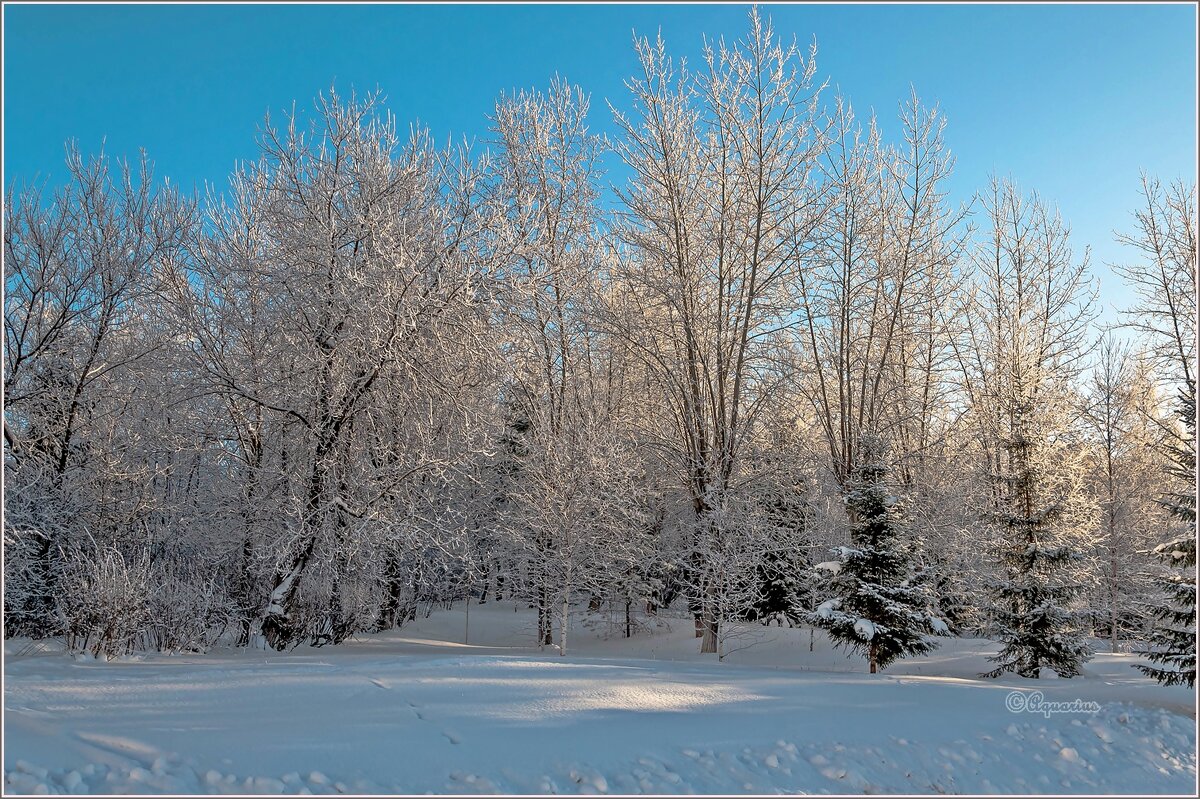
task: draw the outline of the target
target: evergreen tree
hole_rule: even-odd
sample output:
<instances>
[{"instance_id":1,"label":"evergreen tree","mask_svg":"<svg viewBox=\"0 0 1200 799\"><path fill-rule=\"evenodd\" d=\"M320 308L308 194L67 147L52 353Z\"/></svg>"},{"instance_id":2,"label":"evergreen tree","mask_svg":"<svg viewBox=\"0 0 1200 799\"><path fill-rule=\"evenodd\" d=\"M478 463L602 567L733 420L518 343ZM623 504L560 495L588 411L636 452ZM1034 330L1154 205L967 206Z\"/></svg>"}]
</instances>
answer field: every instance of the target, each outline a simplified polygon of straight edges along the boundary
<instances>
[{"instance_id":1,"label":"evergreen tree","mask_svg":"<svg viewBox=\"0 0 1200 799\"><path fill-rule=\"evenodd\" d=\"M1170 573L1158 582L1165 597L1165 606L1153 609L1153 615L1157 623L1150 639L1150 647L1142 652L1154 665L1137 664L1136 668L1165 685L1186 684L1194 688L1196 676L1196 557L1195 384L1190 382L1181 394L1178 413L1184 425L1184 434L1168 448L1173 464L1171 474L1181 482L1179 490L1168 495L1160 502L1170 515L1182 523L1182 534L1155 548L1155 553L1170 569Z\"/></svg>"},{"instance_id":2,"label":"evergreen tree","mask_svg":"<svg viewBox=\"0 0 1200 799\"><path fill-rule=\"evenodd\" d=\"M904 656L926 654L937 647L925 634L941 635L949 631L943 621L929 612L929 596L923 581L923 573L914 567L914 548L907 534L904 501L889 490L882 443L877 438L864 436L861 445L862 457L844 501L852 521L851 546L833 550L839 557L839 568L824 588L835 594L807 616L809 622L825 629L838 644L867 655L871 674Z\"/></svg>"},{"instance_id":3,"label":"evergreen tree","mask_svg":"<svg viewBox=\"0 0 1200 799\"><path fill-rule=\"evenodd\" d=\"M979 609L978 594L973 585L977 572L972 564L960 558L948 558L942 553L934 552L929 555L926 569L931 592L935 598L935 607L940 618L944 620L951 635L960 636L981 630L978 625Z\"/></svg>"},{"instance_id":4,"label":"evergreen tree","mask_svg":"<svg viewBox=\"0 0 1200 799\"><path fill-rule=\"evenodd\" d=\"M999 506L993 519L1003 534L999 558L1005 577L991 584L997 606L994 613L995 634L1004 645L998 655L989 659L999 665L984 677L997 677L1006 672L1014 672L1023 677L1038 678L1042 667L1050 667L1061 677L1075 677L1091 654L1079 629L1077 616L1066 604L1078 594L1082 587L1070 578L1069 566L1082 558L1079 552L1059 542L1065 531L1067 492L1058 490L1045 465L1052 451L1036 439L1033 410L1025 403L1014 408L1009 436L1003 441L1007 457L1007 472L1000 477Z\"/></svg>"},{"instance_id":5,"label":"evergreen tree","mask_svg":"<svg viewBox=\"0 0 1200 799\"><path fill-rule=\"evenodd\" d=\"M788 475L781 469L773 472L783 479L768 482L760 488L756 503L756 513L767 534L765 538L766 548L754 570L753 580L757 583L756 599L746 610L744 617L746 621L760 621L765 624L786 619L790 626L798 626L804 609L812 606L811 581L805 577L813 572L809 553L811 549L811 507L807 498L807 487L803 480Z\"/></svg>"},{"instance_id":6,"label":"evergreen tree","mask_svg":"<svg viewBox=\"0 0 1200 799\"><path fill-rule=\"evenodd\" d=\"M756 568L756 577L759 583L759 599L746 611L746 619L750 621L760 621L766 624L786 618L790 625L795 625L799 620L800 609L808 606L810 587L802 577L811 570L802 551L791 549L767 550Z\"/></svg>"}]
</instances>

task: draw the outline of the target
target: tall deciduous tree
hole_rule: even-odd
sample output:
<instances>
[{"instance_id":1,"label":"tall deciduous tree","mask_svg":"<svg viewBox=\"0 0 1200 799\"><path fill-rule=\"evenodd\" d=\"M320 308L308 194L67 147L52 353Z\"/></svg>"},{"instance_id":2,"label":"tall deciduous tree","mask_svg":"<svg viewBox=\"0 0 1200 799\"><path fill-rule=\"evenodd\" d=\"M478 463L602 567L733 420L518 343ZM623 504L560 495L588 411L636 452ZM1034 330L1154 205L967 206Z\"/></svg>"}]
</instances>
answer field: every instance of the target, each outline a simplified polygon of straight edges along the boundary
<instances>
[{"instance_id":1,"label":"tall deciduous tree","mask_svg":"<svg viewBox=\"0 0 1200 799\"><path fill-rule=\"evenodd\" d=\"M1112 651L1119 652L1121 639L1142 632L1140 604L1146 601L1144 550L1149 546L1157 527L1153 505L1156 483L1161 472L1161 458L1155 446L1154 408L1157 392L1149 373L1148 364L1110 336L1101 339L1089 384L1085 417L1094 441L1090 481L1099 506L1100 518L1096 573L1098 593L1092 600L1097 626L1106 627Z\"/></svg>"},{"instance_id":2,"label":"tall deciduous tree","mask_svg":"<svg viewBox=\"0 0 1200 799\"><path fill-rule=\"evenodd\" d=\"M375 97L345 101L335 93L319 98L316 116L306 132L295 114L284 131L267 122L262 132L262 158L234 175L232 206L214 205L209 232L198 240L194 264L176 279L176 294L190 329L196 359L230 407L250 504L261 479L260 438L271 431L275 495L282 525L267 548L272 563L265 602L257 617L268 643L279 648L307 638L340 641L356 626L348 594L356 589L362 535L387 532L378 522L404 504L401 493L443 485L444 470L461 456L456 443L443 447L450 416L463 423L471 379L470 359L487 350L479 336L480 261L472 248L479 214L470 201L476 175L464 158L436 150L420 130L402 145L393 119L379 114ZM307 578L313 584L307 594L300 589Z\"/></svg>"},{"instance_id":3,"label":"tall deciduous tree","mask_svg":"<svg viewBox=\"0 0 1200 799\"><path fill-rule=\"evenodd\" d=\"M671 60L662 41L637 41L643 75L628 82L635 108L631 114L615 113L622 137L615 147L633 176L618 193L623 205L615 231L626 249L618 278L625 300L610 316L610 325L633 348L660 384L669 426L655 443L687 494L693 516L691 566L696 575L711 573L703 542L712 530L721 498L742 475L740 467L763 402L785 374L777 352L781 332L796 323L792 311L801 256L810 243L822 200L815 184L816 159L823 145L817 117L814 50L805 59L795 45L784 45L754 9L747 37L735 43L707 47L705 68L695 75ZM702 578L691 581L702 652L717 652L717 621L712 586Z\"/></svg>"}]
</instances>

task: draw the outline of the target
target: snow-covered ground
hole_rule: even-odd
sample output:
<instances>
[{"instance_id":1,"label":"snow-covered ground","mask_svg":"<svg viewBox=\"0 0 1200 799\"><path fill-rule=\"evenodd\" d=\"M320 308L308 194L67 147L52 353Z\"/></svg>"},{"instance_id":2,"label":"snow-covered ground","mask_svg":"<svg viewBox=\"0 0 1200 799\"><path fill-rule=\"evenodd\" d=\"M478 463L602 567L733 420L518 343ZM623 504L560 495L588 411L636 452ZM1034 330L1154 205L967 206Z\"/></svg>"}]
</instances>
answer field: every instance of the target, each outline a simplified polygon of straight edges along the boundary
<instances>
[{"instance_id":1,"label":"snow-covered ground","mask_svg":"<svg viewBox=\"0 0 1200 799\"><path fill-rule=\"evenodd\" d=\"M343 646L278 652L224 650L201 656L149 656L109 663L79 660L10 640L5 647L4 793L134 793L736 793L1193 793L1197 784L1194 692L1155 685L1130 668L1131 656L1097 655L1084 677L1070 680L979 680L994 646L986 641L949 639L930 657L900 662L881 675L867 675L864 662L832 648L822 635L803 630L755 627L753 636L731 640L725 663L697 653L689 621L671 620L653 634L606 639L603 626L575 627L566 657L533 648L530 615L507 602L470 609L470 646L465 644L462 604L393 633L362 637ZM1046 702L1097 702L1099 712L1014 712L1007 707L1011 691L1042 692Z\"/></svg>"}]
</instances>

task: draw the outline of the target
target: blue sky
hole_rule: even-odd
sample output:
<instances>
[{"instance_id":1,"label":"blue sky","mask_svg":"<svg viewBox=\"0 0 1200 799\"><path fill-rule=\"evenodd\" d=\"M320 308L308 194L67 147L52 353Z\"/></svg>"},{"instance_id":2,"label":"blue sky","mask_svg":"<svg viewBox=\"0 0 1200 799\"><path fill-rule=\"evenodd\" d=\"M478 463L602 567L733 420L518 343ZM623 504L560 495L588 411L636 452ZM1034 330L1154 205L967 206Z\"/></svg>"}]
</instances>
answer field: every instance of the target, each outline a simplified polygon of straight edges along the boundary
<instances>
[{"instance_id":1,"label":"blue sky","mask_svg":"<svg viewBox=\"0 0 1200 799\"><path fill-rule=\"evenodd\" d=\"M315 94L335 81L339 89L382 89L401 123L420 120L438 137L486 137L486 118L501 90L544 87L556 72L591 93L595 129L612 130L606 99L622 109L629 103L622 81L637 71L631 35L661 32L673 53L698 58L703 35L737 37L746 28L747 5L133 5L7 5L4 9L4 170L6 184L39 175L53 183L63 176L63 141L75 137L85 152L98 150L103 139L110 155L131 155L144 146L160 174L185 187L223 181L236 160L255 155L254 134L265 112L310 105ZM939 102L948 119L947 140L958 161L952 192L966 201L994 170L1055 201L1074 228L1076 245L1091 244L1105 301L1122 304L1127 300L1101 263L1125 258L1112 239L1113 228L1125 229L1136 204L1139 169L1167 178L1193 177L1196 170L1196 9L1190 5L760 5L782 33L819 44L818 73L850 98L861 116L875 108L887 133L911 83L925 101Z\"/></svg>"}]
</instances>

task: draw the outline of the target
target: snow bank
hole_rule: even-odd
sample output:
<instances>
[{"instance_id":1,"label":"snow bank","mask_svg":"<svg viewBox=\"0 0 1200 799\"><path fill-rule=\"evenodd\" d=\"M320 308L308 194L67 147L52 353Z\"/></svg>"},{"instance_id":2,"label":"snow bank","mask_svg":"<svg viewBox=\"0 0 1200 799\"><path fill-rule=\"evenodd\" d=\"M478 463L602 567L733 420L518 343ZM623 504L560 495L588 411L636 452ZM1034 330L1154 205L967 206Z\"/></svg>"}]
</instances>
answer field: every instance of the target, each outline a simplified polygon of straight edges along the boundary
<instances>
[{"instance_id":1,"label":"snow bank","mask_svg":"<svg viewBox=\"0 0 1200 799\"><path fill-rule=\"evenodd\" d=\"M1155 686L1130 668L1128 657L1098 658L1083 679L1046 682L974 680L991 644L951 640L938 654L871 677L861 660L836 651L818 634L809 653L809 630L764 629L762 644L733 654L724 664L699 656L688 624L682 621L652 636L604 640L579 628L580 654L562 658L526 646L528 615L507 604L471 609L471 647L460 643L465 620L460 610L440 614L397 633L363 638L344 646L276 653L238 651L115 662L74 661L55 653L16 655L6 646L4 793L675 793L870 792L907 793L1192 793L1196 772L1194 721L1181 713L1191 706L1191 692ZM1044 691L1047 699L1100 701L1098 714L1010 713L1004 699L1012 689Z\"/></svg>"}]
</instances>

